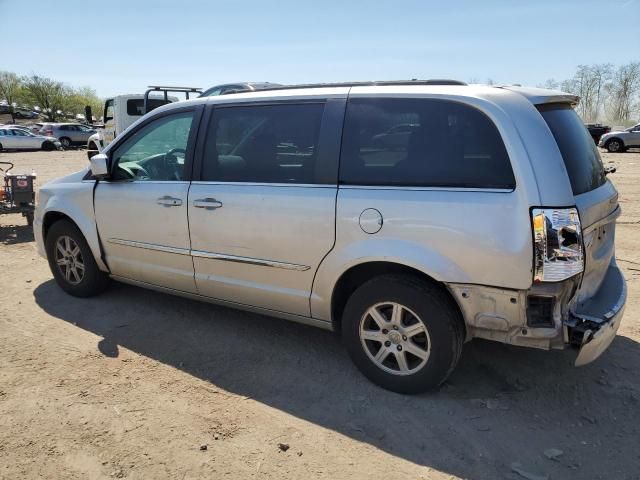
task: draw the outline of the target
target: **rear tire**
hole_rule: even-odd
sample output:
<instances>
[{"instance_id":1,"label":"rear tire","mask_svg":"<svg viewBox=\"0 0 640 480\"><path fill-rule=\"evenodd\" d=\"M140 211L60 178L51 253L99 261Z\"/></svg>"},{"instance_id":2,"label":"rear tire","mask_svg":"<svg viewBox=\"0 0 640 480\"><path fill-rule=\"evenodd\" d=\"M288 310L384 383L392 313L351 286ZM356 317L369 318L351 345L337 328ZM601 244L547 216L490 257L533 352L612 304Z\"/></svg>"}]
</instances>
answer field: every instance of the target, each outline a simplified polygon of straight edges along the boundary
<instances>
[{"instance_id":1,"label":"rear tire","mask_svg":"<svg viewBox=\"0 0 640 480\"><path fill-rule=\"evenodd\" d=\"M376 277L361 285L350 297L344 310L342 325L342 337L349 354L358 368L369 380L385 389L400 393L413 394L435 389L446 380L455 367L461 354L464 337L464 324L456 305L442 289L417 277L393 274Z\"/></svg>"},{"instance_id":2,"label":"rear tire","mask_svg":"<svg viewBox=\"0 0 640 480\"><path fill-rule=\"evenodd\" d=\"M33 226L34 220L34 213L32 212L24 214L27 221L27 225L29 226Z\"/></svg>"},{"instance_id":3,"label":"rear tire","mask_svg":"<svg viewBox=\"0 0 640 480\"><path fill-rule=\"evenodd\" d=\"M1 143L0 144L0 152L4 151L3 150L3 147Z\"/></svg>"},{"instance_id":4,"label":"rear tire","mask_svg":"<svg viewBox=\"0 0 640 480\"><path fill-rule=\"evenodd\" d=\"M66 137L62 137L61 139L60 137L60 141L62 145L62 146L65 150L71 147L71 141L70 139Z\"/></svg>"},{"instance_id":5,"label":"rear tire","mask_svg":"<svg viewBox=\"0 0 640 480\"><path fill-rule=\"evenodd\" d=\"M110 282L107 274L99 270L92 253L84 237L78 227L69 220L60 220L51 226L45 240L45 245L49 266L57 283L65 292L77 297L88 297L96 295L105 290Z\"/></svg>"},{"instance_id":6,"label":"rear tire","mask_svg":"<svg viewBox=\"0 0 640 480\"><path fill-rule=\"evenodd\" d=\"M611 153L620 153L624 151L624 145L622 141L616 138L610 140L606 142L605 148Z\"/></svg>"}]
</instances>

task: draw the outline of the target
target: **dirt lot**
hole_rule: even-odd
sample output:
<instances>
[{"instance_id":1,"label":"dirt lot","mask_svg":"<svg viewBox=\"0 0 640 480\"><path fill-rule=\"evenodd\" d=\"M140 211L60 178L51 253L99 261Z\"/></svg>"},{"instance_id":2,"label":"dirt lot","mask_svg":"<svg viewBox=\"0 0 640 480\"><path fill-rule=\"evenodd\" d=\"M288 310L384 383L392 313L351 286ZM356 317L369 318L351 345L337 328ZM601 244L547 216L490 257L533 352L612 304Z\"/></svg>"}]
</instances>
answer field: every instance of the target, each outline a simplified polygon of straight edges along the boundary
<instances>
[{"instance_id":1,"label":"dirt lot","mask_svg":"<svg viewBox=\"0 0 640 480\"><path fill-rule=\"evenodd\" d=\"M640 153L603 155L619 167L613 178L620 191L624 213L618 225L617 255L628 282L630 299L619 335L601 360L576 370L569 353L535 351L479 341L467 344L457 370L439 393L410 397L398 395L374 387L356 371L334 335L313 328L164 295L118 284L101 297L83 300L65 295L54 283L45 261L37 256L32 233L21 216L0 216L0 478L365 478L369 479L426 478L517 479L529 474L527 478L640 479L640 306L638 293L640 289ZM12 159L18 170L38 172L40 183L85 166L85 152L0 153L0 159ZM553 460L546 456L552 448L563 452Z\"/></svg>"}]
</instances>

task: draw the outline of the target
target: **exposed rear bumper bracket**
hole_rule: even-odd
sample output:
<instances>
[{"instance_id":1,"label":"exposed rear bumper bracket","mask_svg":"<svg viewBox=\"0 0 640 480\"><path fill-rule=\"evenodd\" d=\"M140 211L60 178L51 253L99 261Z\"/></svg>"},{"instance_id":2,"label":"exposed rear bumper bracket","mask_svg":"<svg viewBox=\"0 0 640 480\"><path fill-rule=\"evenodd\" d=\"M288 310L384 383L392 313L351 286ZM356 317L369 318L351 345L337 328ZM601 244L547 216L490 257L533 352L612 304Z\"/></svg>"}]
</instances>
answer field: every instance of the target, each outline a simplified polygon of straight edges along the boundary
<instances>
[{"instance_id":1,"label":"exposed rear bumper bracket","mask_svg":"<svg viewBox=\"0 0 640 480\"><path fill-rule=\"evenodd\" d=\"M627 295L626 283L619 268L614 264L610 265L600 288L596 294L578 307L569 316L565 323L568 330L570 344L579 349L575 364L577 366L588 364L600 356L607 348L615 337L623 316Z\"/></svg>"}]
</instances>

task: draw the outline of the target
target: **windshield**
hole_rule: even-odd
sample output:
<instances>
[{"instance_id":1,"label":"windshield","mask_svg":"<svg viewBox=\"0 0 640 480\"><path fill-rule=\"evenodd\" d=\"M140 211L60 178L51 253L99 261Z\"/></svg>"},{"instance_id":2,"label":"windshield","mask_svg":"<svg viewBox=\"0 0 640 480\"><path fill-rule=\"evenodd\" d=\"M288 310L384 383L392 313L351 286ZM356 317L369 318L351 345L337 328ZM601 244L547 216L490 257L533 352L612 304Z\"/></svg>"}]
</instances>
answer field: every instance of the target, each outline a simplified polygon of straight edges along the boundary
<instances>
[{"instance_id":1,"label":"windshield","mask_svg":"<svg viewBox=\"0 0 640 480\"><path fill-rule=\"evenodd\" d=\"M562 155L569 177L574 195L578 195L595 189L604 184L606 180L604 169L598 150L590 134L572 107L566 104L538 105L539 110L551 131Z\"/></svg>"}]
</instances>

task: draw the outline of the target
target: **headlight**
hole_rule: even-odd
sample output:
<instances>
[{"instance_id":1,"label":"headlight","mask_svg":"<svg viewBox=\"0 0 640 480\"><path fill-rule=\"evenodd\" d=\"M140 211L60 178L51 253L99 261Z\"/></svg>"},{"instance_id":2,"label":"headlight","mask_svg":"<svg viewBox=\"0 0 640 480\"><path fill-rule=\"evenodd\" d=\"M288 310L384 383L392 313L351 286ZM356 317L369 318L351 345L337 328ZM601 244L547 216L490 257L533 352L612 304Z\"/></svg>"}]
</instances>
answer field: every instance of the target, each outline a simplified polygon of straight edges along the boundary
<instances>
[{"instance_id":1,"label":"headlight","mask_svg":"<svg viewBox=\"0 0 640 480\"><path fill-rule=\"evenodd\" d=\"M584 261L581 225L577 209L573 208L558 209L552 208L535 208L531 211L534 242L534 282L555 282L567 279L584 271Z\"/></svg>"}]
</instances>

